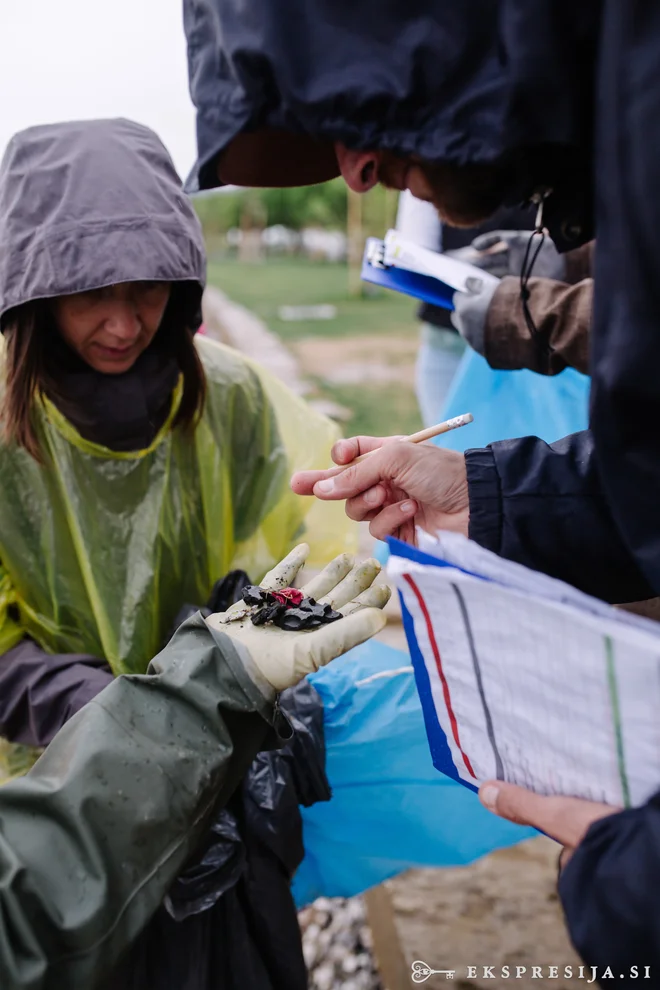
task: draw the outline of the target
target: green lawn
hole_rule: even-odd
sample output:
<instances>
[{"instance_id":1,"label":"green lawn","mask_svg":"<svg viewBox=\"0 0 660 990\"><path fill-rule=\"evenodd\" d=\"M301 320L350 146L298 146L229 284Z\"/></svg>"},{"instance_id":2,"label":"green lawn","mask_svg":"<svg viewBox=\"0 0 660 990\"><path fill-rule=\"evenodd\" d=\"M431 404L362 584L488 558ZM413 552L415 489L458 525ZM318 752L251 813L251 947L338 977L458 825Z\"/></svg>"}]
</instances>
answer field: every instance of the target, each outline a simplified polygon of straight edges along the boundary
<instances>
[{"instance_id":1,"label":"green lawn","mask_svg":"<svg viewBox=\"0 0 660 990\"><path fill-rule=\"evenodd\" d=\"M377 436L381 435L410 434L422 429L422 424L416 397L413 389L404 385L371 383L367 386L332 386L325 384L319 387L319 392L352 410L353 416L342 427L344 434L348 436L355 435Z\"/></svg>"},{"instance_id":2,"label":"green lawn","mask_svg":"<svg viewBox=\"0 0 660 990\"><path fill-rule=\"evenodd\" d=\"M348 278L346 265L307 261L303 259L270 259L264 263L248 264L229 258L209 263L209 282L219 287L231 298L255 312L283 339L298 339L319 334L326 336L348 336L356 334L372 334L395 333L399 335L418 333L414 301L403 295L374 287L374 293L360 297L350 297L348 293ZM279 307L285 305L309 305L329 303L337 307L337 318L331 321L284 322L277 317Z\"/></svg>"},{"instance_id":3,"label":"green lawn","mask_svg":"<svg viewBox=\"0 0 660 990\"><path fill-rule=\"evenodd\" d=\"M337 338L370 335L378 336L389 335L414 339L419 333L414 301L402 295L378 289L361 297L349 297L346 265L314 262L296 258L272 259L256 264L247 264L228 258L209 262L209 282L219 287L232 299L253 311L285 342L311 337ZM409 433L419 429L421 424L414 391L407 383L369 384L337 386L316 379L318 394L330 398L353 411L352 419L342 425L346 434L374 434ZM337 317L332 320L322 320L289 322L278 319L278 308L283 305L309 305L328 303L337 306Z\"/></svg>"}]
</instances>

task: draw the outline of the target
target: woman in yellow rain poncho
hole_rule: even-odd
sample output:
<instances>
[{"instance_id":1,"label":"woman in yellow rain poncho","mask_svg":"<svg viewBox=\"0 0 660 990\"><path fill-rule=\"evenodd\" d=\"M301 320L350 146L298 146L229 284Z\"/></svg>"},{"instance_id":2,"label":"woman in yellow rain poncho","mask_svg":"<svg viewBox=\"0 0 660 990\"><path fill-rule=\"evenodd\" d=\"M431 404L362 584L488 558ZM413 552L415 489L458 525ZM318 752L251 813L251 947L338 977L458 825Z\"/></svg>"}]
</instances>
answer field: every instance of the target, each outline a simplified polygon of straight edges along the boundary
<instances>
[{"instance_id":1,"label":"woman in yellow rain poncho","mask_svg":"<svg viewBox=\"0 0 660 990\"><path fill-rule=\"evenodd\" d=\"M44 746L66 719L118 673L142 672L164 643L183 604L204 605L215 583L234 568L243 568L255 582L304 535L320 562L352 546L340 514L306 524L307 504L290 493L287 479L295 468L327 465L335 428L267 374L208 338L195 338L205 274L205 252L199 224L163 145L151 130L123 119L36 127L13 137L0 168L0 313L3 336L1 359L3 438L0 448L0 735L22 744Z\"/></svg>"}]
</instances>

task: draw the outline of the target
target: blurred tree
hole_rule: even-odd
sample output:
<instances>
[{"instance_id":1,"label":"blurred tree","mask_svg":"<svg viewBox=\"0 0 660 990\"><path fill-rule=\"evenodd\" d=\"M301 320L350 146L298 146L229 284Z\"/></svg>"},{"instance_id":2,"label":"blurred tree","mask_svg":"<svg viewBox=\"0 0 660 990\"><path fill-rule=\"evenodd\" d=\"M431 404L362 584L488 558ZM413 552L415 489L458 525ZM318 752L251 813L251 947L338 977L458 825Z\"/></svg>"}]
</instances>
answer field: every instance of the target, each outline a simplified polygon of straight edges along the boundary
<instances>
[{"instance_id":1,"label":"blurred tree","mask_svg":"<svg viewBox=\"0 0 660 990\"><path fill-rule=\"evenodd\" d=\"M309 226L317 226L325 228L344 229L346 222L346 188L342 180L334 180L325 184L286 189L262 189L261 194L268 213L268 225L280 224L296 230Z\"/></svg>"},{"instance_id":2,"label":"blurred tree","mask_svg":"<svg viewBox=\"0 0 660 990\"><path fill-rule=\"evenodd\" d=\"M327 183L299 188L218 191L194 197L194 204L201 221L210 251L215 252L224 241L228 229L243 226L246 210L252 215L259 211L259 223L269 227L279 223L296 231L309 226L347 231L348 201L346 185L340 177ZM362 198L360 209L362 236L382 236L395 222L398 193L378 186Z\"/></svg>"},{"instance_id":3,"label":"blurred tree","mask_svg":"<svg viewBox=\"0 0 660 990\"><path fill-rule=\"evenodd\" d=\"M224 235L229 228L239 226L242 207L243 192L214 192L193 196L193 204L204 229L206 235Z\"/></svg>"}]
</instances>

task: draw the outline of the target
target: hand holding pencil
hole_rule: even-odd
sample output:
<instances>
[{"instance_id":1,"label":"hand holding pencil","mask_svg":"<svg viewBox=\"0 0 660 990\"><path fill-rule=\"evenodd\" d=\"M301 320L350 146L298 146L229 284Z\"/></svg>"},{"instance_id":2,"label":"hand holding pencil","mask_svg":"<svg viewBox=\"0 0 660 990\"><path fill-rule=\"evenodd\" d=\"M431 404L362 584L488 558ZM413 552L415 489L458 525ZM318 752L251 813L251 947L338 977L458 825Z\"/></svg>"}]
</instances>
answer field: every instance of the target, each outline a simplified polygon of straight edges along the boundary
<instances>
[{"instance_id":1,"label":"hand holding pencil","mask_svg":"<svg viewBox=\"0 0 660 990\"><path fill-rule=\"evenodd\" d=\"M332 457L337 467L322 471L303 471L294 475L291 482L293 491L301 495L313 495L324 500L346 500L346 514L354 520L369 521L371 534L380 540L391 534L414 544L416 526L433 533L442 528L467 534L469 510L465 461L462 454L420 442L472 421L472 416L466 415L410 437L358 437L338 441L333 448Z\"/></svg>"}]
</instances>

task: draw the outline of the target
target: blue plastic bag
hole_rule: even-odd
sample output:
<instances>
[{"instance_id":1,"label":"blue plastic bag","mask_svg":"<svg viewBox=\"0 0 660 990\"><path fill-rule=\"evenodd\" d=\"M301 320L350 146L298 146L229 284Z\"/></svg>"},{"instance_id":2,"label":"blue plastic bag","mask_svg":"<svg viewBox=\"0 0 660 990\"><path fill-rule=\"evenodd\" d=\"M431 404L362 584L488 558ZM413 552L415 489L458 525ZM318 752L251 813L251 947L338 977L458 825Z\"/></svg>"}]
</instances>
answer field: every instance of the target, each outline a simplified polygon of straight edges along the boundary
<instances>
[{"instance_id":1,"label":"blue plastic bag","mask_svg":"<svg viewBox=\"0 0 660 990\"><path fill-rule=\"evenodd\" d=\"M495 441L533 435L550 442L587 428L590 379L569 367L556 376L543 376L527 370L513 371L493 370L482 356L469 349L463 355L446 401L439 405L435 420L439 422L470 411L475 418L472 424L435 438L432 442L439 446L463 452L471 448L482 448ZM372 553L384 565L389 556L387 545L377 540Z\"/></svg>"},{"instance_id":2,"label":"blue plastic bag","mask_svg":"<svg viewBox=\"0 0 660 990\"><path fill-rule=\"evenodd\" d=\"M434 439L437 445L462 452L468 449L483 447L495 441L526 436L536 436L548 442L553 442L567 435L587 428L590 379L569 367L556 376L543 376L528 370L500 371L492 369L483 357L468 349L463 356L445 403L438 416L438 422L469 411L474 415L474 423Z\"/></svg>"},{"instance_id":3,"label":"blue plastic bag","mask_svg":"<svg viewBox=\"0 0 660 990\"><path fill-rule=\"evenodd\" d=\"M371 640L309 678L323 700L326 749L326 770L333 794L331 801L302 809L305 857L294 879L293 892L300 907L319 896L352 896L411 867L463 865L498 848L509 846L538 833L497 818L482 807L476 795L438 772L432 765L421 707L408 654Z\"/></svg>"}]
</instances>

